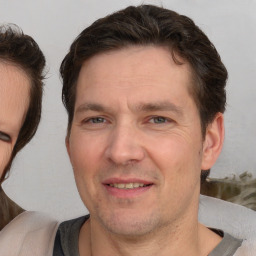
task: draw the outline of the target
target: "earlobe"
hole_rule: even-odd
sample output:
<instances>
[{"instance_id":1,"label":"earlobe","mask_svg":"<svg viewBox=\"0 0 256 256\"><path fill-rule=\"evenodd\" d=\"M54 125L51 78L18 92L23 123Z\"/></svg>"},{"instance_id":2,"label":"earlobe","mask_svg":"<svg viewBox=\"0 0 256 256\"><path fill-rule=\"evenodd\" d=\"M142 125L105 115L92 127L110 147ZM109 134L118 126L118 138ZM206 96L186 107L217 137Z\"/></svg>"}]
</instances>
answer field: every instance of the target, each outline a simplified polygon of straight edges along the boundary
<instances>
[{"instance_id":1,"label":"earlobe","mask_svg":"<svg viewBox=\"0 0 256 256\"><path fill-rule=\"evenodd\" d=\"M70 146L69 141L69 137L67 134L65 141L67 152L70 158Z\"/></svg>"},{"instance_id":2,"label":"earlobe","mask_svg":"<svg viewBox=\"0 0 256 256\"><path fill-rule=\"evenodd\" d=\"M217 113L212 123L207 126L205 138L203 145L203 149L202 162L201 169L203 170L207 170L211 168L216 161L222 149L223 144L224 140L224 118L222 113Z\"/></svg>"}]
</instances>

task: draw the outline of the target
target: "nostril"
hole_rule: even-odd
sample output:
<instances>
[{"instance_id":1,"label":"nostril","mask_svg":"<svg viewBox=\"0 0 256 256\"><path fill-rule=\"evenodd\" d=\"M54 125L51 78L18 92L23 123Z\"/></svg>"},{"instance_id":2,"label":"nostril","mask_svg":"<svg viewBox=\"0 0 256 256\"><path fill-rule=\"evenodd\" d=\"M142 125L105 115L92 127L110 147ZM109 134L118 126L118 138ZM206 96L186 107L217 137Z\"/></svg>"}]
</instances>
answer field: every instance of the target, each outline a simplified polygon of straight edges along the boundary
<instances>
[{"instance_id":1,"label":"nostril","mask_svg":"<svg viewBox=\"0 0 256 256\"><path fill-rule=\"evenodd\" d=\"M144 154L143 150L139 148L130 149L128 148L124 149L119 149L119 150L112 148L113 149L109 149L106 154L108 159L109 159L116 164L126 166L135 164L140 161L144 158Z\"/></svg>"}]
</instances>

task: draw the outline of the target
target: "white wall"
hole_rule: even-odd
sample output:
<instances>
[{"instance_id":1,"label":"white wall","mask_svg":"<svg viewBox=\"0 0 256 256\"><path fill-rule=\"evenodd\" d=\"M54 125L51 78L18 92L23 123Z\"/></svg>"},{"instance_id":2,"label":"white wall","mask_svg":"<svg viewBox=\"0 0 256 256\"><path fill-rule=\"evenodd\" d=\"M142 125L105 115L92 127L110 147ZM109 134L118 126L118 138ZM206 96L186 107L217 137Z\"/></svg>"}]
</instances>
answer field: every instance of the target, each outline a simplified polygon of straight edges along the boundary
<instances>
[{"instance_id":1,"label":"white wall","mask_svg":"<svg viewBox=\"0 0 256 256\"><path fill-rule=\"evenodd\" d=\"M64 144L67 116L61 102L61 84L58 73L59 66L71 43L78 33L96 19L114 11L132 4L139 4L143 1L129 0L62 0L22 0L16 1L0 0L0 22L10 22L18 24L28 34L34 37L46 55L49 72L44 91L43 114L42 121L36 136L32 141L17 157L13 166L11 176L4 184L4 188L10 197L26 209L43 211L48 212L60 219L70 218L82 214L86 211L79 198L73 178L72 169L69 163ZM255 115L256 99L255 73L256 69L256 0L167 0L165 1L144 1L144 3L161 3L166 7L191 17L205 32L216 46L229 72L229 80L227 88L228 98L228 103L226 115L226 138L222 155L212 172L212 176L222 177L232 173L240 173L246 170L256 174L256 119Z\"/></svg>"}]
</instances>

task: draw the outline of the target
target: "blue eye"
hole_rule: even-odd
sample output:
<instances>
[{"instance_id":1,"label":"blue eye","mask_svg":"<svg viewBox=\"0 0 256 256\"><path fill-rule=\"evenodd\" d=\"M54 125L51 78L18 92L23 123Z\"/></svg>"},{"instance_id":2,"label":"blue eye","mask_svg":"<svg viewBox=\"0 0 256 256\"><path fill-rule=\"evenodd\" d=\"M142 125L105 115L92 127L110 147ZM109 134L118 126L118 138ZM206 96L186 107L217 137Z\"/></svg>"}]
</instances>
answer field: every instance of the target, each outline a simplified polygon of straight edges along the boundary
<instances>
[{"instance_id":1,"label":"blue eye","mask_svg":"<svg viewBox=\"0 0 256 256\"><path fill-rule=\"evenodd\" d=\"M159 116L155 117L154 117L150 119L151 124L152 123L161 124L162 123L166 123L167 121L167 119L163 117Z\"/></svg>"},{"instance_id":2,"label":"blue eye","mask_svg":"<svg viewBox=\"0 0 256 256\"><path fill-rule=\"evenodd\" d=\"M101 117L97 117L93 118L90 118L88 121L92 123L104 123L105 121L105 119Z\"/></svg>"},{"instance_id":3,"label":"blue eye","mask_svg":"<svg viewBox=\"0 0 256 256\"><path fill-rule=\"evenodd\" d=\"M7 134L0 131L0 140L1 140L5 142L11 142L11 137Z\"/></svg>"}]
</instances>

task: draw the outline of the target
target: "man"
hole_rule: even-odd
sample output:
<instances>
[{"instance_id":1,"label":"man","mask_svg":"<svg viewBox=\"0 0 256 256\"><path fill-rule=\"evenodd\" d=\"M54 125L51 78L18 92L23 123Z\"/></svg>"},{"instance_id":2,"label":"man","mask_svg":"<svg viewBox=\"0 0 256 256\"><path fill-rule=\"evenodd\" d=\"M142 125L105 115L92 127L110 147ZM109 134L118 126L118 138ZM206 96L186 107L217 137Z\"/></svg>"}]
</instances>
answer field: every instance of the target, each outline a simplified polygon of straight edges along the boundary
<instances>
[{"instance_id":1,"label":"man","mask_svg":"<svg viewBox=\"0 0 256 256\"><path fill-rule=\"evenodd\" d=\"M80 196L91 215L62 223L59 228L55 240L54 255L95 256L126 255L164 256L171 255L210 256L223 255L233 255L243 242L219 230L210 229L198 222L198 211L201 171L210 169L220 154L224 136L224 127L223 114L226 102L225 91L227 72L216 50L206 36L189 18L159 7L144 5L137 7L129 7L97 21L82 32L72 44L69 52L63 61L60 69L63 80L63 100L69 116L66 143Z\"/></svg>"}]
</instances>

